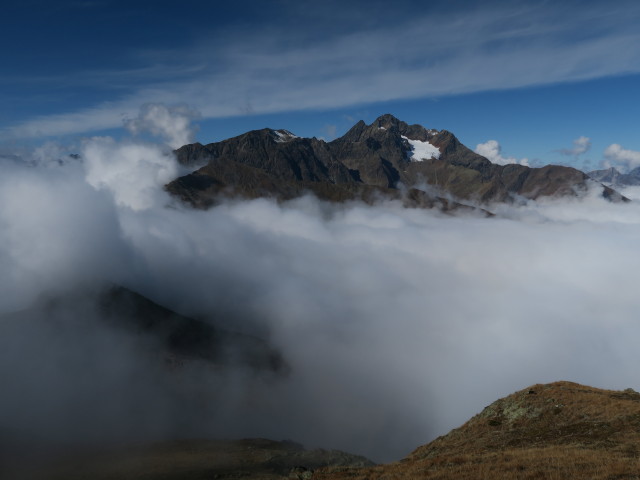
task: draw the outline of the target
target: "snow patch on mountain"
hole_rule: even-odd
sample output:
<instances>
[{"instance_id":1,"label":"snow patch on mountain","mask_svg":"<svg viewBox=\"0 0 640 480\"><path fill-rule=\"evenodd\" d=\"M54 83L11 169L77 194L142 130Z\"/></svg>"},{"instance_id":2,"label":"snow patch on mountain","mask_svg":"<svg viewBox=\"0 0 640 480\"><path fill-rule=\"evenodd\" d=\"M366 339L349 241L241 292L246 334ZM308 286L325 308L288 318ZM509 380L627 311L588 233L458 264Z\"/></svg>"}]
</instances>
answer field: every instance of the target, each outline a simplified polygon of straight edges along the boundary
<instances>
[{"instance_id":1,"label":"snow patch on mountain","mask_svg":"<svg viewBox=\"0 0 640 480\"><path fill-rule=\"evenodd\" d=\"M280 130L275 130L274 133L275 133L277 137L275 140L278 143L283 143L299 137L292 133L286 130L282 129Z\"/></svg>"},{"instance_id":2,"label":"snow patch on mountain","mask_svg":"<svg viewBox=\"0 0 640 480\"><path fill-rule=\"evenodd\" d=\"M438 159L441 153L439 149L435 146L430 143L417 140L412 140L405 136L401 137L408 142L411 147L411 151L407 153L408 159L411 161L422 161L426 159L432 159L430 158Z\"/></svg>"}]
</instances>

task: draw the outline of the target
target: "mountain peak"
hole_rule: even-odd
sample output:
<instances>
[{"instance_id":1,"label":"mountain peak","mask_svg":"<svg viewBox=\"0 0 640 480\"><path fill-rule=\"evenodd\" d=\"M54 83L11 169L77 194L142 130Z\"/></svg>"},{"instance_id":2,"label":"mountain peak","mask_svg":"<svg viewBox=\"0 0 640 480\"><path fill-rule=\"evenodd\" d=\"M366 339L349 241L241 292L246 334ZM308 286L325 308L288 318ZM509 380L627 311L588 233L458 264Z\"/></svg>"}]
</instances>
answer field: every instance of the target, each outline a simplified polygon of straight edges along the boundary
<instances>
[{"instance_id":1,"label":"mountain peak","mask_svg":"<svg viewBox=\"0 0 640 480\"><path fill-rule=\"evenodd\" d=\"M368 125L361 120L357 123L342 137L336 140L348 142L359 142L366 141L370 138L380 138L385 135L394 137L397 142L400 142L400 137L406 137L407 139L425 142L434 137L440 132L434 129L428 129L419 124L410 125L390 114L384 114L375 119L372 123Z\"/></svg>"},{"instance_id":2,"label":"mountain peak","mask_svg":"<svg viewBox=\"0 0 640 480\"><path fill-rule=\"evenodd\" d=\"M402 126L406 126L408 125L391 114L385 114L378 117L371 125L380 128L390 129L396 127L394 128L399 128Z\"/></svg>"},{"instance_id":3,"label":"mountain peak","mask_svg":"<svg viewBox=\"0 0 640 480\"><path fill-rule=\"evenodd\" d=\"M640 167L634 169L627 173L622 173L614 167L610 167L605 169L588 172L587 175L594 180L617 187L620 186L635 186L640 185Z\"/></svg>"}]
</instances>

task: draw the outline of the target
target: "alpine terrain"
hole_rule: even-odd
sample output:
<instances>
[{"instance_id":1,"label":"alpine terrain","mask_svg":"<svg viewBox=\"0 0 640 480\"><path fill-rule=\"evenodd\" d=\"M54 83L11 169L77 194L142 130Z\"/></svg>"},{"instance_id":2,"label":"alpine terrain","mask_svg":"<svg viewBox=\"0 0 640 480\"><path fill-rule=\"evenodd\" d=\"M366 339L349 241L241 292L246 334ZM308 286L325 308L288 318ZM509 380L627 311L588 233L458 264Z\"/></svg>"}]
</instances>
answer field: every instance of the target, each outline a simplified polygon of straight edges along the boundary
<instances>
[{"instance_id":1,"label":"alpine terrain","mask_svg":"<svg viewBox=\"0 0 640 480\"><path fill-rule=\"evenodd\" d=\"M388 114L367 125L361 120L343 136L330 142L314 138L300 138L288 131L266 129L253 131L221 142L204 145L198 143L183 146L176 151L178 161L183 165L200 167L192 173L177 179L167 185L167 190L195 207L206 208L216 203L219 195L255 198L265 196L288 200L309 192L323 200L340 202L358 199L369 203L383 199L400 199L406 207L440 208L447 211L495 202L514 202L548 196L581 196L595 182L582 172L571 167L548 165L539 169L516 164L497 165L463 145L451 132L428 129L418 125L409 125ZM627 200L609 187L601 186L603 196L615 201Z\"/></svg>"}]
</instances>

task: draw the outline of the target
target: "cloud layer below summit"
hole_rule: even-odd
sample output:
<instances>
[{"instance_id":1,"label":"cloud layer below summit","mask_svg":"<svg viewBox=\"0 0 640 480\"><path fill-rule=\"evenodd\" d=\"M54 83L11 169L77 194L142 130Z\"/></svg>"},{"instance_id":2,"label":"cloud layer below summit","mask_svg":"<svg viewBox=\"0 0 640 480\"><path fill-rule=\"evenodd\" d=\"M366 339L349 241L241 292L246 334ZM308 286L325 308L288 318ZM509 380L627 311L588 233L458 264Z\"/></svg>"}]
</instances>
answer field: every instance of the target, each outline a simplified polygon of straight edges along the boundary
<instances>
[{"instance_id":1,"label":"cloud layer below summit","mask_svg":"<svg viewBox=\"0 0 640 480\"><path fill-rule=\"evenodd\" d=\"M137 351L109 329L91 341L71 370L65 368L75 357L49 353L47 349L77 352L78 336L50 331L33 343L2 351L6 393L0 401L0 425L53 432L69 424L117 426L119 418L129 431L146 432L156 439L168 434L196 435L289 438L314 446L345 449L383 461L398 458L461 423L496 398L535 383L564 379L607 388L638 388L636 372L640 356L634 342L640 333L637 321L640 265L636 252L640 234L639 204L611 204L594 194L582 200L548 200L517 207L494 205L498 218L448 217L430 211L405 209L393 203L371 207L355 203L336 207L305 198L281 205L266 199L227 203L207 211L194 211L175 203L160 188L178 169L168 147L140 140L86 139L80 159L67 157L63 148L41 149L29 158L4 157L0 182L0 263L2 270L0 312L28 307L44 293L74 291L101 282L121 283L183 314L221 318L226 327L266 336L293 367L289 377L273 381L238 371L223 375L203 369L194 370L174 384L158 386L156 375L144 376ZM176 124L159 114L157 122L141 121L150 132L162 133L161 125ZM157 398L156 408L135 416L141 398ZM48 392L25 403L19 395L23 392ZM113 400L95 408L96 395ZM37 358L50 359L44 371Z\"/></svg>"}]
</instances>

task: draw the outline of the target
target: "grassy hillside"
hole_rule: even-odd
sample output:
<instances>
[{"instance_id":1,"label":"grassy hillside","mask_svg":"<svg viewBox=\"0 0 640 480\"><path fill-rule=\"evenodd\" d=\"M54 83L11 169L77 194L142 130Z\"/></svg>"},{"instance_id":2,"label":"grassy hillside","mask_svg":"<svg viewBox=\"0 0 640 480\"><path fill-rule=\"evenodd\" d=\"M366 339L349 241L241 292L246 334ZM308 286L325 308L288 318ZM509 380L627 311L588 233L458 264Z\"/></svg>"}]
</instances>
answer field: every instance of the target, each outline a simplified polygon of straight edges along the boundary
<instances>
[{"instance_id":1,"label":"grassy hillside","mask_svg":"<svg viewBox=\"0 0 640 480\"><path fill-rule=\"evenodd\" d=\"M623 391L602 390L568 382L557 382L545 385L535 385L496 401L459 428L419 448L400 462L364 469L345 469L317 472L313 479L333 480L342 479L415 479L419 478L448 480L511 479L636 479L640 478L640 394L630 389Z\"/></svg>"}]
</instances>

